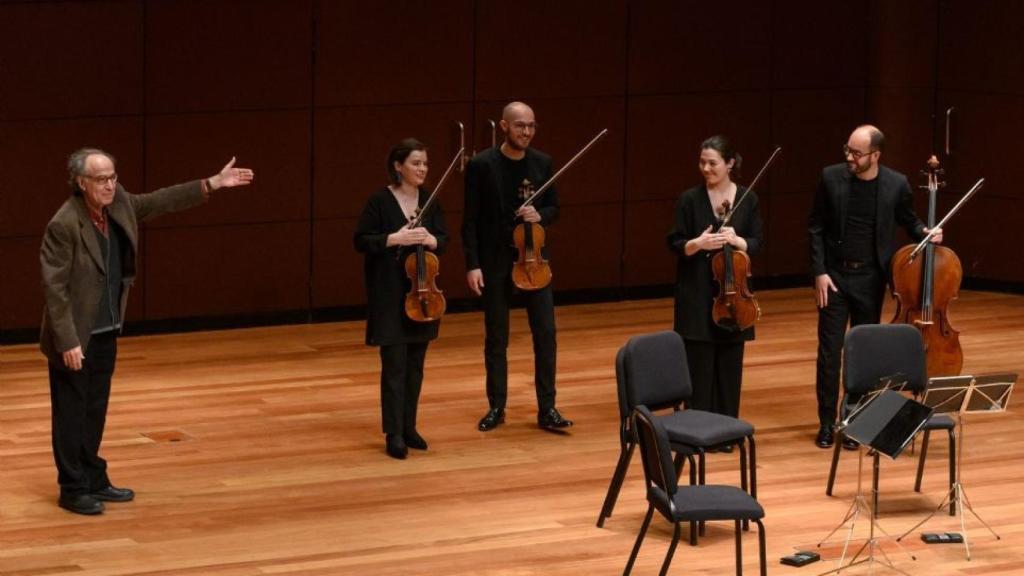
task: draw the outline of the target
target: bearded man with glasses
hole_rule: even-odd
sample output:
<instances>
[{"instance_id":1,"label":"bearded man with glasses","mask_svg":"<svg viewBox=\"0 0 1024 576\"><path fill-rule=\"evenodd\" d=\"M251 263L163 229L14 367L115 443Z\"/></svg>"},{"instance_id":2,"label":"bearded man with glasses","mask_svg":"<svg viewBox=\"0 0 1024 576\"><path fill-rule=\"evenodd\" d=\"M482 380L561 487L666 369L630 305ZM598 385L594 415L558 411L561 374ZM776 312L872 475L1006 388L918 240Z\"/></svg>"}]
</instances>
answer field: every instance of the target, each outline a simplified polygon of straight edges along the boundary
<instances>
[{"instance_id":1,"label":"bearded man with glasses","mask_svg":"<svg viewBox=\"0 0 1024 576\"><path fill-rule=\"evenodd\" d=\"M816 382L819 428L815 443L821 449L834 445L833 426L836 422L842 345L847 327L880 322L890 264L894 251L894 233L897 224L919 242L929 231L913 211L910 184L905 176L879 163L885 139L879 128L863 124L855 129L842 149L846 162L827 166L822 172L809 221L810 261L819 316ZM854 441L844 439L844 448L857 449ZM938 229L931 242L942 242L942 232Z\"/></svg>"}]
</instances>

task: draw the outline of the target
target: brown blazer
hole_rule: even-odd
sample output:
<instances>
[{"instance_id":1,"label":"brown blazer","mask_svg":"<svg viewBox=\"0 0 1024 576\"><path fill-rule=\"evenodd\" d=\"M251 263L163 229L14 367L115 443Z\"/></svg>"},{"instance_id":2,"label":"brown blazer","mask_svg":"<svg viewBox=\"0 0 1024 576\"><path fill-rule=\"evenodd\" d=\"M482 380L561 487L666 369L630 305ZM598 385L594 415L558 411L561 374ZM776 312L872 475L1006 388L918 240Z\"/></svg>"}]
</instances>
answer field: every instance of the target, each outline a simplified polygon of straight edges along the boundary
<instances>
[{"instance_id":1,"label":"brown blazer","mask_svg":"<svg viewBox=\"0 0 1024 576\"><path fill-rule=\"evenodd\" d=\"M40 261L45 301L39 347L51 362L62 363L62 353L79 346L86 350L98 313L106 272L104 259L89 216L87 207L81 195L74 195L65 202L48 223L41 246ZM124 262L120 308L122 320L126 309L129 290L135 279L138 236L138 223L166 213L183 210L203 203L206 199L199 180L161 189L148 194L132 195L118 184L113 201L108 208L108 216L123 228L129 240L129 250Z\"/></svg>"}]
</instances>

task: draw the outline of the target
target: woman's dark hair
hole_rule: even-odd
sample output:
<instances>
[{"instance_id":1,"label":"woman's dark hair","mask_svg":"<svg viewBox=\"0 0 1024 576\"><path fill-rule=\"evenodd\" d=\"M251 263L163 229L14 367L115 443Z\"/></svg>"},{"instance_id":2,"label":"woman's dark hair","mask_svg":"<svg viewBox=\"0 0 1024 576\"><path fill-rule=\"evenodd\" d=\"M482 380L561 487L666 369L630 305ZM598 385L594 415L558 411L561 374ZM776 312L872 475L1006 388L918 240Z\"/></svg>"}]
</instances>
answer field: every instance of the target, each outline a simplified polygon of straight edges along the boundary
<instances>
[{"instance_id":1,"label":"woman's dark hair","mask_svg":"<svg viewBox=\"0 0 1024 576\"><path fill-rule=\"evenodd\" d=\"M701 145L700 150L712 149L718 152L726 163L731 160L735 160L730 178L734 179L738 177L742 163L742 156L735 151L727 138L721 135L715 135L703 141Z\"/></svg>"},{"instance_id":2,"label":"woman's dark hair","mask_svg":"<svg viewBox=\"0 0 1024 576\"><path fill-rule=\"evenodd\" d=\"M400 177L398 172L394 166L395 163L404 164L409 155L414 151L426 151L426 146L421 142L414 138L409 137L404 139L392 148L389 153L387 160L387 169L391 182L396 185L400 184Z\"/></svg>"}]
</instances>

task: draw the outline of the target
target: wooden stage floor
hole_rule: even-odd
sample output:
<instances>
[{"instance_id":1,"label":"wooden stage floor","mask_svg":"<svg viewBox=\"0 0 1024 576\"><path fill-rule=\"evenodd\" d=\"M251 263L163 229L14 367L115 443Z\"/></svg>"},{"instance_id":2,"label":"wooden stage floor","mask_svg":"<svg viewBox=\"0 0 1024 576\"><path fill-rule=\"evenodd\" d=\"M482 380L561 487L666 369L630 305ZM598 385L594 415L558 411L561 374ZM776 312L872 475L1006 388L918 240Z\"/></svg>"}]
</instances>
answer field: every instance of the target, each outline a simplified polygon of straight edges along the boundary
<instances>
[{"instance_id":1,"label":"wooden stage floor","mask_svg":"<svg viewBox=\"0 0 1024 576\"><path fill-rule=\"evenodd\" d=\"M481 314L449 315L428 354L419 425L431 448L399 462L385 456L379 421L377 351L363 344L363 322L352 322L122 338L104 447L114 482L137 490L136 502L110 505L102 517L81 517L59 509L49 437L49 405L45 363L34 346L6 347L0 360L0 576L201 575L621 575L645 509L638 455L614 513L602 530L594 526L618 454L614 354L630 335L671 327L671 301L662 299L559 307L558 407L577 424L567 436L536 429L531 349L523 311L513 312L508 423L489 434L475 430L485 409ZM759 293L764 316L747 351L742 413L757 428L759 497L765 509L770 573L813 575L835 566L837 542L821 549L825 562L799 569L778 565L779 557L821 539L844 517L856 489L856 457L845 453L834 498L823 494L831 451L815 449L815 310L809 288ZM975 510L1003 536L999 542L972 518L967 519L974 559L966 562L962 545L923 545L915 533L903 541L916 562L887 541L882 546L900 569L912 574L1024 574L1024 420L1011 402L1010 413L970 417L966 432L964 481ZM1024 371L1024 296L966 291L952 306L953 322L962 333L966 373ZM944 495L946 438L934 437L922 494L912 492L916 454L881 464L881 527L900 534L937 505ZM730 524L713 522L698 547L679 546L670 574L731 574L735 547ZM633 573L655 574L670 541L670 526L656 516ZM733 483L737 475L736 455L709 455L709 482ZM744 535L745 571L756 574L756 533ZM952 518L940 514L926 526L931 531L960 530ZM868 533L861 521L856 536Z\"/></svg>"}]
</instances>

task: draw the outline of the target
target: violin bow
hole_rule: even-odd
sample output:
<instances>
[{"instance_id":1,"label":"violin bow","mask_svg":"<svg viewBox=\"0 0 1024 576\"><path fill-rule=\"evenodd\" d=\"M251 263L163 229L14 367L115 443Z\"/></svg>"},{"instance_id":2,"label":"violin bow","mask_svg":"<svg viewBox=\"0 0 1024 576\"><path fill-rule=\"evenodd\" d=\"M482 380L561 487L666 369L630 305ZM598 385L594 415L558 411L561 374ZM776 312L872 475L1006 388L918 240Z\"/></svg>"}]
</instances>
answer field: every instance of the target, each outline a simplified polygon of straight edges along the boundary
<instances>
[{"instance_id":1,"label":"violin bow","mask_svg":"<svg viewBox=\"0 0 1024 576\"><path fill-rule=\"evenodd\" d=\"M920 251L924 248L934 235L936 229L941 229L944 224L961 208L963 204L983 186L984 182L984 178L980 178L974 185L958 202L926 235L918 244L909 256L909 261L913 261Z\"/></svg>"},{"instance_id":2,"label":"violin bow","mask_svg":"<svg viewBox=\"0 0 1024 576\"><path fill-rule=\"evenodd\" d=\"M755 177L747 187L742 196L735 203L722 220L720 227L726 226L738 207L756 185L773 161L781 151L781 147L777 146Z\"/></svg>"},{"instance_id":3,"label":"violin bow","mask_svg":"<svg viewBox=\"0 0 1024 576\"><path fill-rule=\"evenodd\" d=\"M561 168L538 189L523 202L520 209L530 206L535 199L555 182L555 180L585 153L600 139L608 133L608 128L602 130Z\"/></svg>"},{"instance_id":4,"label":"violin bow","mask_svg":"<svg viewBox=\"0 0 1024 576\"><path fill-rule=\"evenodd\" d=\"M408 224L407 228L412 229L418 227L422 222L424 216L433 203L437 195L452 171L454 167L464 153L465 148L461 147L458 151L448 166L446 170L423 206L417 209L416 215Z\"/></svg>"}]
</instances>

